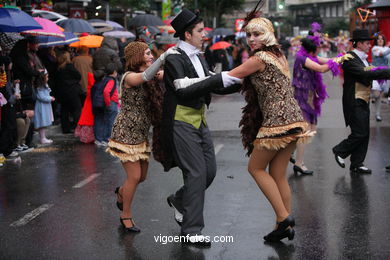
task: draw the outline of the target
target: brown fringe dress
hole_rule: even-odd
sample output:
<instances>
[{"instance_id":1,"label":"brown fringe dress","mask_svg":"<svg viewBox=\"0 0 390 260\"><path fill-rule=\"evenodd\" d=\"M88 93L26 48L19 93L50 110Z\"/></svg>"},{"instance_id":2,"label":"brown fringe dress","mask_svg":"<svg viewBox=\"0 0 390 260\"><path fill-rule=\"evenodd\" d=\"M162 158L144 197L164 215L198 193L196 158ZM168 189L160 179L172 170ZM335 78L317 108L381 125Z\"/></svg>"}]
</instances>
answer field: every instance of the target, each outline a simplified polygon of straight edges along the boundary
<instances>
[{"instance_id":1,"label":"brown fringe dress","mask_svg":"<svg viewBox=\"0 0 390 260\"><path fill-rule=\"evenodd\" d=\"M151 124L151 120L150 101L148 100L147 93L145 84L139 85L140 86L125 87L124 79L128 72L123 77L120 85L121 93L121 109L114 123L112 133L108 145L107 152L114 156L119 158L123 162L129 161L134 162L140 160L148 160L151 152L148 140L148 135Z\"/></svg>"},{"instance_id":2,"label":"brown fringe dress","mask_svg":"<svg viewBox=\"0 0 390 260\"><path fill-rule=\"evenodd\" d=\"M262 61L266 64L264 72L259 71L250 75L250 80L256 91L258 96L259 107L262 113L263 119L261 126L254 142L254 147L257 149L278 150L286 147L291 142L296 141L300 143L305 143L309 141L310 137L314 136L315 132L308 130L308 124L304 119L300 108L294 97L293 89L291 85L289 67L282 66L276 57L271 53L263 51L259 51L254 56Z\"/></svg>"}]
</instances>

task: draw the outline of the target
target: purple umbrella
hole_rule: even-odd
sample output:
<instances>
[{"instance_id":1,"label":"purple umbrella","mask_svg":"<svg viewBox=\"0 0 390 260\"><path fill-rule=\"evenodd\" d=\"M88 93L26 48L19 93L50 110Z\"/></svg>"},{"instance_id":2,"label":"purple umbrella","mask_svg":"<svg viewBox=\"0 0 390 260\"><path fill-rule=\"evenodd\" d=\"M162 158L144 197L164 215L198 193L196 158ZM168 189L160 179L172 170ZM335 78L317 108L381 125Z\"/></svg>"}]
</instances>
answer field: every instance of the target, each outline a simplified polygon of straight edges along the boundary
<instances>
[{"instance_id":1,"label":"purple umbrella","mask_svg":"<svg viewBox=\"0 0 390 260\"><path fill-rule=\"evenodd\" d=\"M111 32L107 32L103 33L103 36L107 37L122 38L136 38L136 36L132 33L128 31L109 31Z\"/></svg>"}]
</instances>

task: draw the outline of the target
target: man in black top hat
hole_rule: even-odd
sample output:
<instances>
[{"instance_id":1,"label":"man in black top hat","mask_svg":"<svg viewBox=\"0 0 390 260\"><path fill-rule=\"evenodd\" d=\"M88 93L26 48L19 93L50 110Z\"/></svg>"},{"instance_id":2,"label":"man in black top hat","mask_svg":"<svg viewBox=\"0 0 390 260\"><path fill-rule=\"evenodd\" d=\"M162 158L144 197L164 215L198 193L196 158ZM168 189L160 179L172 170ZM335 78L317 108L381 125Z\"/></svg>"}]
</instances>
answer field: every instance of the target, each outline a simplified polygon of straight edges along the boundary
<instances>
[{"instance_id":1,"label":"man in black top hat","mask_svg":"<svg viewBox=\"0 0 390 260\"><path fill-rule=\"evenodd\" d=\"M344 118L347 126L351 127L351 134L344 140L333 148L333 152L337 163L343 168L345 167L344 159L349 156L351 161L350 170L355 173L371 173L370 169L364 166L363 162L366 156L369 139L370 119L369 102L371 86L373 80L384 79L390 79L390 69L377 70L373 70L374 67L369 65L366 59L371 46L370 41L371 39L367 30L358 29L353 32L353 38L350 40L353 44L354 50L349 52L354 58L344 62L342 67L344 71L343 98L342 96Z\"/></svg>"},{"instance_id":2,"label":"man in black top hat","mask_svg":"<svg viewBox=\"0 0 390 260\"><path fill-rule=\"evenodd\" d=\"M211 93L226 94L237 91L240 85L233 85L241 81L224 73L210 76L206 60L200 55L200 50L205 39L204 25L202 19L188 9L184 9L174 19L171 23L176 32L174 36L180 38L177 48L180 54L167 57L164 68L164 80L166 89L163 106L163 123L162 127L164 158L162 163L166 172L177 165L183 172L184 185L175 193L168 197L168 204L175 209L175 219L181 227L181 234L189 238L184 242L205 246L210 246L211 244L207 237L201 234L204 224L203 214L205 191L212 182L216 174L216 164L214 148L210 133L205 118L205 109L211 102ZM174 80L188 80L187 87L179 87L174 84ZM207 79L197 82L199 80L207 77Z\"/></svg>"}]
</instances>

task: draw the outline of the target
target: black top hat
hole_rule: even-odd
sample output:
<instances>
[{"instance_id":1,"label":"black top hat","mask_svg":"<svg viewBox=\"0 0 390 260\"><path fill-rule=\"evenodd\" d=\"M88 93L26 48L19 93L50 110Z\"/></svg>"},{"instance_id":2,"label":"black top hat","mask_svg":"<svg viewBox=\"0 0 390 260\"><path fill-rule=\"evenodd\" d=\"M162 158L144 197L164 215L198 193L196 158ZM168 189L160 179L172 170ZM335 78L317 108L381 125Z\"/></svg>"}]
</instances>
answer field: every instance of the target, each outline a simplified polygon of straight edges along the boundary
<instances>
[{"instance_id":1,"label":"black top hat","mask_svg":"<svg viewBox=\"0 0 390 260\"><path fill-rule=\"evenodd\" d=\"M369 36L368 30L362 29L357 29L353 31L353 37L349 40L353 42L362 41L372 40L374 39Z\"/></svg>"},{"instance_id":2,"label":"black top hat","mask_svg":"<svg viewBox=\"0 0 390 260\"><path fill-rule=\"evenodd\" d=\"M185 8L172 20L171 25L175 30L176 31L174 35L174 37L178 37L181 33L185 31L186 28L194 23L198 17L198 15Z\"/></svg>"}]
</instances>

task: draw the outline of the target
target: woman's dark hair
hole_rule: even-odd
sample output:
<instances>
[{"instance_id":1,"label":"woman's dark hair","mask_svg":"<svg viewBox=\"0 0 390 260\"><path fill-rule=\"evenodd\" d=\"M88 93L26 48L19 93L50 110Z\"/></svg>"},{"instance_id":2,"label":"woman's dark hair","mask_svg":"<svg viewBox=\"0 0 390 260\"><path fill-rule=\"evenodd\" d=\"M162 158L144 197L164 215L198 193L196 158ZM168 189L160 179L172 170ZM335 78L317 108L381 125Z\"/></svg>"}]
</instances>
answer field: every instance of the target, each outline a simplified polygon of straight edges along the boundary
<instances>
[{"instance_id":1,"label":"woman's dark hair","mask_svg":"<svg viewBox=\"0 0 390 260\"><path fill-rule=\"evenodd\" d=\"M310 39L306 38L302 38L304 39L301 39L301 42L304 49L309 53L315 53L317 49L317 47L315 43Z\"/></svg>"},{"instance_id":2,"label":"woman's dark hair","mask_svg":"<svg viewBox=\"0 0 390 260\"><path fill-rule=\"evenodd\" d=\"M197 17L193 23L187 27L185 29L182 33L179 34L179 39L183 41L185 41L185 32L189 32L192 36L192 32L196 25L202 22L203 22L203 18L199 17Z\"/></svg>"},{"instance_id":3,"label":"woman's dark hair","mask_svg":"<svg viewBox=\"0 0 390 260\"><path fill-rule=\"evenodd\" d=\"M378 40L379 36L381 36L383 40L384 41L383 46L386 46L387 41L385 36L382 34L378 34L376 38L374 40L374 46L378 46Z\"/></svg>"},{"instance_id":4,"label":"woman's dark hair","mask_svg":"<svg viewBox=\"0 0 390 260\"><path fill-rule=\"evenodd\" d=\"M110 63L106 65L105 69L105 73L106 75L110 75L114 73L116 70L116 65L114 63Z\"/></svg>"}]
</instances>

